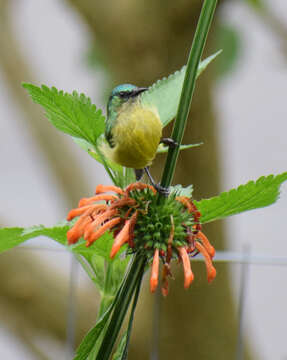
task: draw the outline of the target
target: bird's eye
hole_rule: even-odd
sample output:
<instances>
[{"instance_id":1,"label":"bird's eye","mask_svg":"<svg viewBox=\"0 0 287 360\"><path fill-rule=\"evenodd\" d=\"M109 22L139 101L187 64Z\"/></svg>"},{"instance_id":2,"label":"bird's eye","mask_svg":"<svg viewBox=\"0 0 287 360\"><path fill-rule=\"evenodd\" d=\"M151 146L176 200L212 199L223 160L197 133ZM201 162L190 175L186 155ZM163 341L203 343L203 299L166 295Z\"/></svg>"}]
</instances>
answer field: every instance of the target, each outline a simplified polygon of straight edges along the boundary
<instances>
[{"instance_id":1,"label":"bird's eye","mask_svg":"<svg viewBox=\"0 0 287 360\"><path fill-rule=\"evenodd\" d=\"M125 97L125 93L126 92L123 91L119 92L119 95L123 97L124 95Z\"/></svg>"}]
</instances>

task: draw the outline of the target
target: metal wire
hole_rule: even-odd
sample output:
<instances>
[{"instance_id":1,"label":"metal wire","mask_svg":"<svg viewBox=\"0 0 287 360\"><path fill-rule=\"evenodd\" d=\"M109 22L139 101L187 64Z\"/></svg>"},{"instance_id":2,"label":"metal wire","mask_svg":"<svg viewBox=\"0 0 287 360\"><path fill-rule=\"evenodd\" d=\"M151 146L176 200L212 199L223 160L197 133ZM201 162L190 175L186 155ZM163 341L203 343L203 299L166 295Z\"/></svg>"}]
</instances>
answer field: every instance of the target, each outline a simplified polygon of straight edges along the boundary
<instances>
[{"instance_id":1,"label":"metal wire","mask_svg":"<svg viewBox=\"0 0 287 360\"><path fill-rule=\"evenodd\" d=\"M244 313L246 301L248 275L250 263L248 262L244 262L241 264L240 285L239 295L238 316L238 322L237 343L236 356L236 360L244 360L244 342L243 338L244 324ZM251 256L250 247L249 245L245 245L242 254L246 260Z\"/></svg>"},{"instance_id":2,"label":"metal wire","mask_svg":"<svg viewBox=\"0 0 287 360\"><path fill-rule=\"evenodd\" d=\"M222 251L217 251L215 256L212 262L219 262L234 264L242 264L241 268L238 313L238 324L237 347L235 357L236 360L244 360L243 332L244 318L244 313L246 302L246 295L249 269L250 265L263 266L287 266L287 256L274 256L262 254L255 255L250 253L250 249L245 247L242 252ZM77 277L79 266L77 261L71 253L70 279L69 282L68 307L66 337L66 358L67 360L72 358L74 353L75 345L76 319L76 299ZM157 339L159 338L159 325L160 303L159 294L157 294L155 298L155 302L153 318L153 332ZM67 253L67 250L63 248L56 248L29 246L22 245L15 248L18 251L37 251L58 252ZM151 356L151 360L158 360L159 356L158 349L158 342L154 342L152 347ZM192 259L192 261L204 261L204 258L200 254Z\"/></svg>"},{"instance_id":3,"label":"metal wire","mask_svg":"<svg viewBox=\"0 0 287 360\"><path fill-rule=\"evenodd\" d=\"M217 251L215 256L213 262L242 263L247 263L253 265L258 265L283 266L287 266L287 256L274 256L261 254L255 255L247 255L241 252L223 251ZM30 251L36 251L63 252L67 253L66 249L56 249L46 247L24 246L20 245L13 250L25 251L29 250ZM200 254L192 259L192 261L204 261L204 259Z\"/></svg>"}]
</instances>

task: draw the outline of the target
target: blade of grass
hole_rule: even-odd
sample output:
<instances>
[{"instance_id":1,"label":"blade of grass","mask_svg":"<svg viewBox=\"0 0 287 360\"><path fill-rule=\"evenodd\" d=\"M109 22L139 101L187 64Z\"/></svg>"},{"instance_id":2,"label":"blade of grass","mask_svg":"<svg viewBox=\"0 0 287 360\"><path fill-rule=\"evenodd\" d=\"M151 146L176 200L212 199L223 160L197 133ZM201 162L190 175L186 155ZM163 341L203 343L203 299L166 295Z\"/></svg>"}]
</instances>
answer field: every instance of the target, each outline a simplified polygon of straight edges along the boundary
<instances>
[{"instance_id":1,"label":"blade of grass","mask_svg":"<svg viewBox=\"0 0 287 360\"><path fill-rule=\"evenodd\" d=\"M217 0L205 0L203 4L200 16L193 41L189 57L184 81L179 105L177 115L171 137L178 145L174 148L169 149L161 182L161 187L169 187L172 181L179 152L187 120L191 102L195 86L197 70L203 51L207 36L213 17L217 2Z\"/></svg>"}]
</instances>

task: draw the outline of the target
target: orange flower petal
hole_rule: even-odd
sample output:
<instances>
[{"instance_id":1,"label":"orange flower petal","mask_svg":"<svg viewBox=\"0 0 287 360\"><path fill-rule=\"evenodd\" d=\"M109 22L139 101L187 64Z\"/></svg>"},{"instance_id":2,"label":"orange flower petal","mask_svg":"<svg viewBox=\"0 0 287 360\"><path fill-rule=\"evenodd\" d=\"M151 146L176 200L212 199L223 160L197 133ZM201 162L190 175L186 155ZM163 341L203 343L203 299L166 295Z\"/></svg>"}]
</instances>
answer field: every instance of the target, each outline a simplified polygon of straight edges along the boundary
<instances>
[{"instance_id":1,"label":"orange flower petal","mask_svg":"<svg viewBox=\"0 0 287 360\"><path fill-rule=\"evenodd\" d=\"M95 193L98 194L108 192L114 192L123 196L124 192L121 188L111 185L106 186L101 184L99 184L96 188Z\"/></svg>"},{"instance_id":2,"label":"orange flower petal","mask_svg":"<svg viewBox=\"0 0 287 360\"><path fill-rule=\"evenodd\" d=\"M154 254L152 266L151 270L150 283L150 290L152 293L155 292L158 284L159 266L159 249L156 249Z\"/></svg>"},{"instance_id":3,"label":"orange flower petal","mask_svg":"<svg viewBox=\"0 0 287 360\"><path fill-rule=\"evenodd\" d=\"M203 245L206 249L211 258L213 258L215 254L215 250L213 246L210 243L207 237L200 231L198 231L197 235L196 233L196 238L198 238L202 241Z\"/></svg>"},{"instance_id":4,"label":"orange flower petal","mask_svg":"<svg viewBox=\"0 0 287 360\"><path fill-rule=\"evenodd\" d=\"M106 201L113 201L118 199L119 198L114 195L102 194L104 195L97 195L92 197L86 198L82 198L79 202L78 207L80 207L85 206L94 202L103 200Z\"/></svg>"},{"instance_id":5,"label":"orange flower petal","mask_svg":"<svg viewBox=\"0 0 287 360\"><path fill-rule=\"evenodd\" d=\"M68 244L73 244L77 242L79 238L83 236L86 226L92 222L92 219L89 214L83 214L76 222L72 228L67 232L67 236Z\"/></svg>"},{"instance_id":6,"label":"orange flower petal","mask_svg":"<svg viewBox=\"0 0 287 360\"><path fill-rule=\"evenodd\" d=\"M191 269L190 260L186 250L185 247L179 247L178 249L180 256L182 260L184 272L184 287L187 288L188 288L194 279L194 277L193 273Z\"/></svg>"},{"instance_id":7,"label":"orange flower petal","mask_svg":"<svg viewBox=\"0 0 287 360\"><path fill-rule=\"evenodd\" d=\"M73 209L69 212L67 216L67 220L69 221L78 216L82 215L86 210L91 209L91 213L95 211L96 210L101 210L106 208L107 206L104 204L93 204L91 205L87 205L77 208Z\"/></svg>"},{"instance_id":8,"label":"orange flower petal","mask_svg":"<svg viewBox=\"0 0 287 360\"><path fill-rule=\"evenodd\" d=\"M118 199L120 200L116 201L112 204L111 204L110 208L116 208L126 206L133 206L137 204L136 200L134 199L128 198L124 198L122 199Z\"/></svg>"},{"instance_id":9,"label":"orange flower petal","mask_svg":"<svg viewBox=\"0 0 287 360\"><path fill-rule=\"evenodd\" d=\"M201 214L197 209L195 205L192 201L191 198L189 198L185 196L178 196L180 197L176 197L176 200L180 202L187 208L189 213L191 213L194 219L194 221L196 225L193 226L194 229L198 231L201 230L200 218Z\"/></svg>"},{"instance_id":10,"label":"orange flower petal","mask_svg":"<svg viewBox=\"0 0 287 360\"><path fill-rule=\"evenodd\" d=\"M110 253L110 257L112 258L116 255L120 248L124 243L128 242L130 234L130 228L131 220L127 220L121 231L118 233L115 239Z\"/></svg>"},{"instance_id":11,"label":"orange flower petal","mask_svg":"<svg viewBox=\"0 0 287 360\"><path fill-rule=\"evenodd\" d=\"M84 234L84 238L85 240L89 240L90 237L93 237L93 233L95 232L96 228L108 219L113 217L113 216L117 214L117 210L115 209L110 209L96 216L95 220L86 227Z\"/></svg>"},{"instance_id":12,"label":"orange flower petal","mask_svg":"<svg viewBox=\"0 0 287 360\"><path fill-rule=\"evenodd\" d=\"M137 209L131 217L130 220L129 234L129 238L128 242L130 247L132 248L134 247L134 243L133 238L134 240L134 229L136 224L138 213Z\"/></svg>"},{"instance_id":13,"label":"orange flower petal","mask_svg":"<svg viewBox=\"0 0 287 360\"><path fill-rule=\"evenodd\" d=\"M118 224L121 220L122 219L118 217L111 220L110 220L100 227L97 231L92 234L87 241L86 244L87 248L89 246L105 233L108 230L112 228Z\"/></svg>"},{"instance_id":14,"label":"orange flower petal","mask_svg":"<svg viewBox=\"0 0 287 360\"><path fill-rule=\"evenodd\" d=\"M210 282L215 278L216 274L216 270L213 265L209 254L208 253L206 249L203 245L196 241L195 244L196 248L201 252L205 259L205 261L207 272L207 276L208 282Z\"/></svg>"},{"instance_id":15,"label":"orange flower petal","mask_svg":"<svg viewBox=\"0 0 287 360\"><path fill-rule=\"evenodd\" d=\"M183 196L179 196L175 198L177 199L176 200L180 202L187 208L189 213L192 213L193 212L193 208L191 203L190 202L188 197Z\"/></svg>"},{"instance_id":16,"label":"orange flower petal","mask_svg":"<svg viewBox=\"0 0 287 360\"><path fill-rule=\"evenodd\" d=\"M139 182L135 182L137 183L133 183L126 187L125 192L127 195L132 191L136 189L139 190L144 190L142 189L148 188L153 191L154 195L155 194L157 193L156 189L152 186L151 185Z\"/></svg>"}]
</instances>

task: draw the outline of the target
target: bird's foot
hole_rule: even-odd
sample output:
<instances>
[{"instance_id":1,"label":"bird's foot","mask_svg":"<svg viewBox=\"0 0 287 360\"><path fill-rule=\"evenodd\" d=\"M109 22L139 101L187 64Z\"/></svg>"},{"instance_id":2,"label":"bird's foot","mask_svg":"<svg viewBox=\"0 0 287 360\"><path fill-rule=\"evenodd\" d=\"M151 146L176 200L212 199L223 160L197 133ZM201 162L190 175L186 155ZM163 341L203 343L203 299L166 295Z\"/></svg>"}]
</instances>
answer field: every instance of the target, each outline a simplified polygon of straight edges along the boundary
<instances>
[{"instance_id":1,"label":"bird's foot","mask_svg":"<svg viewBox=\"0 0 287 360\"><path fill-rule=\"evenodd\" d=\"M135 175L136 177L136 181L140 181L144 173L144 169L134 169Z\"/></svg>"},{"instance_id":2,"label":"bird's foot","mask_svg":"<svg viewBox=\"0 0 287 360\"><path fill-rule=\"evenodd\" d=\"M169 189L162 186L158 183L159 184L156 184L149 171L149 168L147 167L145 167L144 170L146 173L152 185L157 191L159 193L165 197L168 197L170 192Z\"/></svg>"},{"instance_id":3,"label":"bird's foot","mask_svg":"<svg viewBox=\"0 0 287 360\"><path fill-rule=\"evenodd\" d=\"M162 186L158 183L159 184L153 184L154 188L158 191L157 192L161 194L162 196L167 197L169 196L170 192L169 188L164 187Z\"/></svg>"},{"instance_id":4,"label":"bird's foot","mask_svg":"<svg viewBox=\"0 0 287 360\"><path fill-rule=\"evenodd\" d=\"M175 148L178 146L178 143L171 138L167 138L163 137L162 139L161 137L160 143L161 143L169 147L170 148L174 149Z\"/></svg>"}]
</instances>

